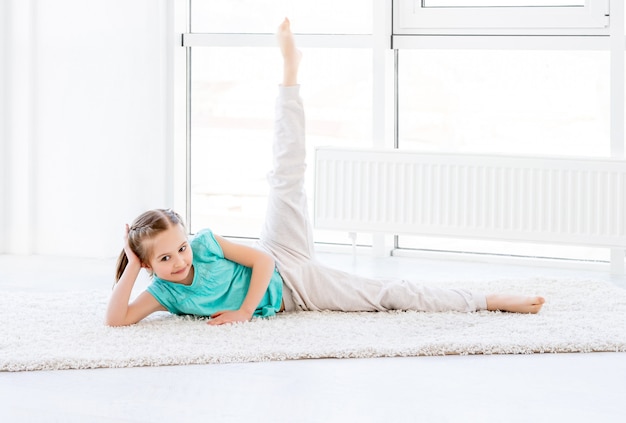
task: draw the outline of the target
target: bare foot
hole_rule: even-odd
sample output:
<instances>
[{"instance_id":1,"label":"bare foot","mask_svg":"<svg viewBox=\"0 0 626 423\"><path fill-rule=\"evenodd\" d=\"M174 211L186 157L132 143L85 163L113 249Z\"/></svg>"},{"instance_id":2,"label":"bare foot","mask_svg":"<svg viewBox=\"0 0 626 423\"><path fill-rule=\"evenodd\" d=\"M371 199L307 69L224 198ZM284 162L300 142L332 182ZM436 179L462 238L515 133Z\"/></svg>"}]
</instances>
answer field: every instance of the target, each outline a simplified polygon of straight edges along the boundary
<instances>
[{"instance_id":1,"label":"bare foot","mask_svg":"<svg viewBox=\"0 0 626 423\"><path fill-rule=\"evenodd\" d=\"M302 56L302 53L296 48L294 38L290 28L290 22L287 17L278 28L277 37L284 62L283 86L297 85L297 77L299 64Z\"/></svg>"},{"instance_id":2,"label":"bare foot","mask_svg":"<svg viewBox=\"0 0 626 423\"><path fill-rule=\"evenodd\" d=\"M486 296L487 304L487 309L492 311L496 310L521 313L538 313L545 302L545 298L538 296L525 296L515 295L494 294Z\"/></svg>"}]
</instances>

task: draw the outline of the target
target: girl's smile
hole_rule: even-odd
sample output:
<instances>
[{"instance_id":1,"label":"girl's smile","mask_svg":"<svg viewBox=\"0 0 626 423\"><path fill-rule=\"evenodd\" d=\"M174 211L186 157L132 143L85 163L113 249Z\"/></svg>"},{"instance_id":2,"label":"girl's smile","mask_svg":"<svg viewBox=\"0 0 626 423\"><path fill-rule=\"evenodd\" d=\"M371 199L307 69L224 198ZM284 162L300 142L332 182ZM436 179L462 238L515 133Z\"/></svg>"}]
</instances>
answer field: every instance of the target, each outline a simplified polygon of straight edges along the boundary
<instances>
[{"instance_id":1,"label":"girl's smile","mask_svg":"<svg viewBox=\"0 0 626 423\"><path fill-rule=\"evenodd\" d=\"M172 272L176 275L179 275L183 273L183 272L187 273L186 272L188 268L188 266L185 266L185 267L177 271Z\"/></svg>"}]
</instances>

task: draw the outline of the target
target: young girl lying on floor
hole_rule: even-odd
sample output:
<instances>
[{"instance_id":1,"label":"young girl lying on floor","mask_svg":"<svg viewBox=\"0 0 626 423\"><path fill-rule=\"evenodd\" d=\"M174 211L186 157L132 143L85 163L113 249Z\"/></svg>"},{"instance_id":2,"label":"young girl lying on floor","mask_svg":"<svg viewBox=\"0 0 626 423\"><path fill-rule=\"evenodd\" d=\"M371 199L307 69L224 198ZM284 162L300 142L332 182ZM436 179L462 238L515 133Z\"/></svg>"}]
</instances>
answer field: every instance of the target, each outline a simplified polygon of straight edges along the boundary
<instances>
[{"instance_id":1,"label":"young girl lying on floor","mask_svg":"<svg viewBox=\"0 0 626 423\"><path fill-rule=\"evenodd\" d=\"M545 300L540 296L485 295L464 290L429 287L403 280L389 281L365 278L326 267L316 261L303 183L305 167L304 114L297 77L301 54L295 46L289 22L286 18L278 30L278 40L283 58L283 79L276 104L273 169L268 176L270 190L266 220L256 248L233 243L205 229L189 239L180 216L171 210L158 209L145 212L126 228L125 245L119 259L115 286L106 311L106 324L113 326L131 325L157 311L210 317L209 325L248 321L254 316L268 317L283 311L313 310L361 311L413 310L434 312L447 311L469 312L484 309L537 314ZM152 284L133 301L129 302L132 289L142 266L152 274Z\"/></svg>"}]
</instances>

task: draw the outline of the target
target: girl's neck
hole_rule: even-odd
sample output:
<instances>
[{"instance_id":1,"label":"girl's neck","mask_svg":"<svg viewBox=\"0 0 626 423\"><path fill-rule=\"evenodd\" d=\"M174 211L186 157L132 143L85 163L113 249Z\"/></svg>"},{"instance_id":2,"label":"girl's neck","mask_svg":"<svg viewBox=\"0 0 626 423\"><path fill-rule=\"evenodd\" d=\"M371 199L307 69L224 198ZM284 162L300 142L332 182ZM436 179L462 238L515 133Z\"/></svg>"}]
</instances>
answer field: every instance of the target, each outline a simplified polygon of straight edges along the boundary
<instances>
[{"instance_id":1,"label":"girl's neck","mask_svg":"<svg viewBox=\"0 0 626 423\"><path fill-rule=\"evenodd\" d=\"M188 286L192 284L194 279L195 271L194 267L192 264L187 277L182 281L178 283Z\"/></svg>"}]
</instances>

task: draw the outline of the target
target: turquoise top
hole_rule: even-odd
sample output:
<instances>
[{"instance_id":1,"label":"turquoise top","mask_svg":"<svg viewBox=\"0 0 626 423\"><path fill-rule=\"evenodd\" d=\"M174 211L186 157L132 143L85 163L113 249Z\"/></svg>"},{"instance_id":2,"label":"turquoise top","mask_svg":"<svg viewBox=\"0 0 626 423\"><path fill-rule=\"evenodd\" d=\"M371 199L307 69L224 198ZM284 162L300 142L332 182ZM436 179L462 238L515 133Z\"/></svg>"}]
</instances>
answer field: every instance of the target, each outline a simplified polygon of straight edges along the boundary
<instances>
[{"instance_id":1,"label":"turquoise top","mask_svg":"<svg viewBox=\"0 0 626 423\"><path fill-rule=\"evenodd\" d=\"M226 259L219 244L210 230L206 229L199 232L190 239L189 243L192 249L193 255L194 276L191 286L167 281L154 276L152 284L146 290L171 313L201 316L209 316L219 311L239 309L247 294L250 283L252 269L242 265ZM266 292L253 316L269 317L275 315L281 308L283 283L281 276L275 269Z\"/></svg>"}]
</instances>

